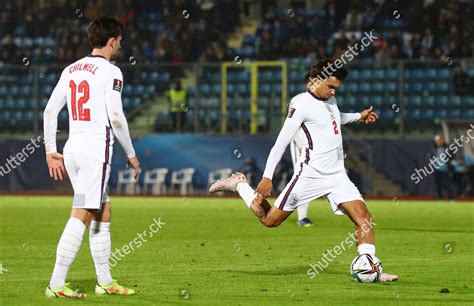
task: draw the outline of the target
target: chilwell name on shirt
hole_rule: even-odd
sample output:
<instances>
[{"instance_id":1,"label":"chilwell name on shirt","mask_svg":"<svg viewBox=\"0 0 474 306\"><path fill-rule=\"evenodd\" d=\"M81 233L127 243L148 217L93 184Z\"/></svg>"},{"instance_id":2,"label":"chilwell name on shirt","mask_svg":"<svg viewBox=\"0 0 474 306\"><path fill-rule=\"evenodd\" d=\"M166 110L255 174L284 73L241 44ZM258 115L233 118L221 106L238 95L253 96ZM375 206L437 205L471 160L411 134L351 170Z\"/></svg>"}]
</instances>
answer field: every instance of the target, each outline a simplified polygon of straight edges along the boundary
<instances>
[{"instance_id":1,"label":"chilwell name on shirt","mask_svg":"<svg viewBox=\"0 0 474 306\"><path fill-rule=\"evenodd\" d=\"M69 72L72 73L76 71L86 71L90 72L95 75L95 73L99 67L97 67L93 64L83 63L78 63L70 67Z\"/></svg>"}]
</instances>

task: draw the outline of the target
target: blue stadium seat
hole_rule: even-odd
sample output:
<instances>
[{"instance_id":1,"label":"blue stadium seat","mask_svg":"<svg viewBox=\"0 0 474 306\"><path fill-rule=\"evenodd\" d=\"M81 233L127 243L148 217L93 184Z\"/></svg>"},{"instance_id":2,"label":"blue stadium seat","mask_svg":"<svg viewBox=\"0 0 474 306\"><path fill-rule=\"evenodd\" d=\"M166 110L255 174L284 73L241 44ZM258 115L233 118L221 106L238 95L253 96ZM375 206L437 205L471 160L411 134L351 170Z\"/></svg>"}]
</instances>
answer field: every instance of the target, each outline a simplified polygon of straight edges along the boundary
<instances>
[{"instance_id":1,"label":"blue stadium seat","mask_svg":"<svg viewBox=\"0 0 474 306\"><path fill-rule=\"evenodd\" d=\"M424 70L424 78L431 79L436 79L438 76L437 70L435 69L428 69Z\"/></svg>"},{"instance_id":2,"label":"blue stadium seat","mask_svg":"<svg viewBox=\"0 0 474 306\"><path fill-rule=\"evenodd\" d=\"M448 79L452 78L452 71L449 69L438 69L438 73L437 73L439 78Z\"/></svg>"},{"instance_id":3,"label":"blue stadium seat","mask_svg":"<svg viewBox=\"0 0 474 306\"><path fill-rule=\"evenodd\" d=\"M373 76L372 70L368 69L363 69L365 70L361 70L360 75L360 79L362 79L367 80L372 78Z\"/></svg>"},{"instance_id":4,"label":"blue stadium seat","mask_svg":"<svg viewBox=\"0 0 474 306\"><path fill-rule=\"evenodd\" d=\"M459 96L450 96L450 105L457 107L461 107L462 106L461 101L461 97Z\"/></svg>"},{"instance_id":5,"label":"blue stadium seat","mask_svg":"<svg viewBox=\"0 0 474 306\"><path fill-rule=\"evenodd\" d=\"M19 109L26 109L27 107L27 103L25 98L17 98L16 101L16 108Z\"/></svg>"},{"instance_id":6,"label":"blue stadium seat","mask_svg":"<svg viewBox=\"0 0 474 306\"><path fill-rule=\"evenodd\" d=\"M384 69L376 69L374 72L374 79L376 79L380 81L385 79L385 74L386 74Z\"/></svg>"},{"instance_id":7,"label":"blue stadium seat","mask_svg":"<svg viewBox=\"0 0 474 306\"><path fill-rule=\"evenodd\" d=\"M421 119L424 121L432 121L434 118L434 110L432 109L426 109L428 110L424 110L421 114Z\"/></svg>"},{"instance_id":8,"label":"blue stadium seat","mask_svg":"<svg viewBox=\"0 0 474 306\"><path fill-rule=\"evenodd\" d=\"M187 90L187 95L190 97L194 97L196 94L196 89L193 87L188 87Z\"/></svg>"},{"instance_id":9,"label":"blue stadium seat","mask_svg":"<svg viewBox=\"0 0 474 306\"><path fill-rule=\"evenodd\" d=\"M422 105L422 97L420 96L410 96L408 99L408 106L411 107L418 107Z\"/></svg>"},{"instance_id":10,"label":"blue stadium seat","mask_svg":"<svg viewBox=\"0 0 474 306\"><path fill-rule=\"evenodd\" d=\"M8 90L8 94L11 95L15 96L18 95L19 95L19 90L18 86L14 85L13 86L9 86Z\"/></svg>"},{"instance_id":11,"label":"blue stadium seat","mask_svg":"<svg viewBox=\"0 0 474 306\"><path fill-rule=\"evenodd\" d=\"M300 74L296 71L290 71L289 77L290 79L290 81L298 81L302 79Z\"/></svg>"},{"instance_id":12,"label":"blue stadium seat","mask_svg":"<svg viewBox=\"0 0 474 306\"><path fill-rule=\"evenodd\" d=\"M156 86L151 84L145 87L145 93L149 95L155 95L156 91Z\"/></svg>"},{"instance_id":13,"label":"blue stadium seat","mask_svg":"<svg viewBox=\"0 0 474 306\"><path fill-rule=\"evenodd\" d=\"M27 86L21 86L20 89L19 94L25 96L30 96L34 93L32 93L32 88L30 86L26 85Z\"/></svg>"},{"instance_id":14,"label":"blue stadium seat","mask_svg":"<svg viewBox=\"0 0 474 306\"><path fill-rule=\"evenodd\" d=\"M13 101L10 97L9 99L6 99L4 103L5 103L5 109L12 110L16 109L15 108L15 104L14 99Z\"/></svg>"},{"instance_id":15,"label":"blue stadium seat","mask_svg":"<svg viewBox=\"0 0 474 306\"><path fill-rule=\"evenodd\" d=\"M350 80L357 81L359 78L360 80L360 70L356 69L352 70L351 70L348 76L349 79L350 77Z\"/></svg>"},{"instance_id":16,"label":"blue stadium seat","mask_svg":"<svg viewBox=\"0 0 474 306\"><path fill-rule=\"evenodd\" d=\"M386 74L388 79L390 80L394 80L398 78L398 70L396 69L388 69Z\"/></svg>"},{"instance_id":17,"label":"blue stadium seat","mask_svg":"<svg viewBox=\"0 0 474 306\"><path fill-rule=\"evenodd\" d=\"M351 83L345 84L347 85L346 87L346 91L349 93L357 93L358 89L358 84L353 82L349 82Z\"/></svg>"},{"instance_id":18,"label":"blue stadium seat","mask_svg":"<svg viewBox=\"0 0 474 306\"><path fill-rule=\"evenodd\" d=\"M393 93L395 93L397 89L397 83L395 82L388 82L384 84L384 88L386 92Z\"/></svg>"},{"instance_id":19,"label":"blue stadium seat","mask_svg":"<svg viewBox=\"0 0 474 306\"><path fill-rule=\"evenodd\" d=\"M159 77L159 73L157 72L152 72L150 76L151 83L152 82L158 82Z\"/></svg>"},{"instance_id":20,"label":"blue stadium seat","mask_svg":"<svg viewBox=\"0 0 474 306\"><path fill-rule=\"evenodd\" d=\"M169 72L162 72L160 73L159 73L158 77L158 81L163 83L167 83L169 82L171 77Z\"/></svg>"},{"instance_id":21,"label":"blue stadium seat","mask_svg":"<svg viewBox=\"0 0 474 306\"><path fill-rule=\"evenodd\" d=\"M211 91L212 95L220 96L221 94L221 85L219 84L212 84L211 87Z\"/></svg>"},{"instance_id":22,"label":"blue stadium seat","mask_svg":"<svg viewBox=\"0 0 474 306\"><path fill-rule=\"evenodd\" d=\"M473 119L474 121L474 109L470 109L470 110L463 111L462 114L463 119Z\"/></svg>"},{"instance_id":23,"label":"blue stadium seat","mask_svg":"<svg viewBox=\"0 0 474 306\"><path fill-rule=\"evenodd\" d=\"M440 96L438 97L437 97L435 101L437 106L440 106L445 107L449 105L449 100L448 96Z\"/></svg>"},{"instance_id":24,"label":"blue stadium seat","mask_svg":"<svg viewBox=\"0 0 474 306\"><path fill-rule=\"evenodd\" d=\"M381 82L374 82L372 85L372 92L378 94L382 93L384 90L384 84Z\"/></svg>"},{"instance_id":25,"label":"blue stadium seat","mask_svg":"<svg viewBox=\"0 0 474 306\"><path fill-rule=\"evenodd\" d=\"M349 107L355 107L357 103L357 100L355 96L350 96L345 98L344 97L344 102L345 104L343 105L347 105Z\"/></svg>"},{"instance_id":26,"label":"blue stadium seat","mask_svg":"<svg viewBox=\"0 0 474 306\"><path fill-rule=\"evenodd\" d=\"M474 96L466 96L462 97L462 104L464 107L468 107L469 108L474 107Z\"/></svg>"},{"instance_id":27,"label":"blue stadium seat","mask_svg":"<svg viewBox=\"0 0 474 306\"><path fill-rule=\"evenodd\" d=\"M374 108L381 107L383 104L383 97L381 96L373 96L373 97L369 99L369 104L374 106Z\"/></svg>"},{"instance_id":28,"label":"blue stadium seat","mask_svg":"<svg viewBox=\"0 0 474 306\"><path fill-rule=\"evenodd\" d=\"M140 85L135 85L133 88L133 94L136 95L140 95L140 96L144 94L144 93L145 88L144 85L138 84Z\"/></svg>"},{"instance_id":29,"label":"blue stadium seat","mask_svg":"<svg viewBox=\"0 0 474 306\"><path fill-rule=\"evenodd\" d=\"M269 104L270 104L269 99L268 97L260 97L257 99L258 103L258 107L261 108L268 108Z\"/></svg>"},{"instance_id":30,"label":"blue stadium seat","mask_svg":"<svg viewBox=\"0 0 474 306\"><path fill-rule=\"evenodd\" d=\"M207 102L207 105L211 108L215 109L220 108L221 104L220 106L220 100L218 98L214 97L213 98L209 98Z\"/></svg>"},{"instance_id":31,"label":"blue stadium seat","mask_svg":"<svg viewBox=\"0 0 474 306\"><path fill-rule=\"evenodd\" d=\"M211 89L209 84L205 83L200 86L200 91L201 95L205 96L209 96L211 92ZM228 92L232 92L233 90L233 84L228 84Z\"/></svg>"},{"instance_id":32,"label":"blue stadium seat","mask_svg":"<svg viewBox=\"0 0 474 306\"><path fill-rule=\"evenodd\" d=\"M448 111L445 109L437 109L435 112L434 117L438 119L447 119L448 117Z\"/></svg>"},{"instance_id":33,"label":"blue stadium seat","mask_svg":"<svg viewBox=\"0 0 474 306\"><path fill-rule=\"evenodd\" d=\"M238 81L245 82L249 82L250 80L250 72L248 70L244 70L238 73Z\"/></svg>"},{"instance_id":34,"label":"blue stadium seat","mask_svg":"<svg viewBox=\"0 0 474 306\"><path fill-rule=\"evenodd\" d=\"M435 104L435 97L433 96L427 96L422 99L422 102L425 107L426 106L433 107Z\"/></svg>"},{"instance_id":35,"label":"blue stadium seat","mask_svg":"<svg viewBox=\"0 0 474 306\"><path fill-rule=\"evenodd\" d=\"M459 109L455 109L453 110L449 110L448 114L448 118L451 119L461 119L462 117L461 110Z\"/></svg>"},{"instance_id":36,"label":"blue stadium seat","mask_svg":"<svg viewBox=\"0 0 474 306\"><path fill-rule=\"evenodd\" d=\"M7 86L0 86L0 95L5 96L3 95L7 95L7 90L8 90Z\"/></svg>"},{"instance_id":37,"label":"blue stadium seat","mask_svg":"<svg viewBox=\"0 0 474 306\"><path fill-rule=\"evenodd\" d=\"M281 83L274 83L272 86L272 92L276 94L281 93L282 89L282 87Z\"/></svg>"},{"instance_id":38,"label":"blue stadium seat","mask_svg":"<svg viewBox=\"0 0 474 306\"><path fill-rule=\"evenodd\" d=\"M132 100L132 107L135 108L139 106L141 102L141 98L139 97L134 97Z\"/></svg>"},{"instance_id":39,"label":"blue stadium seat","mask_svg":"<svg viewBox=\"0 0 474 306\"><path fill-rule=\"evenodd\" d=\"M241 95L249 96L250 94L249 85L244 83L245 84L238 84L237 87L237 93L239 93Z\"/></svg>"},{"instance_id":40,"label":"blue stadium seat","mask_svg":"<svg viewBox=\"0 0 474 306\"><path fill-rule=\"evenodd\" d=\"M436 88L437 91L443 93L449 93L450 89L450 83L448 82L439 82L437 87Z\"/></svg>"},{"instance_id":41,"label":"blue stadium seat","mask_svg":"<svg viewBox=\"0 0 474 306\"><path fill-rule=\"evenodd\" d=\"M271 85L267 83L263 84L262 83L259 87L259 93L263 94L264 95L270 95L271 91Z\"/></svg>"},{"instance_id":42,"label":"blue stadium seat","mask_svg":"<svg viewBox=\"0 0 474 306\"><path fill-rule=\"evenodd\" d=\"M124 108L126 109L129 108L130 104L130 98L125 96L122 99L122 103Z\"/></svg>"},{"instance_id":43,"label":"blue stadium seat","mask_svg":"<svg viewBox=\"0 0 474 306\"><path fill-rule=\"evenodd\" d=\"M133 90L133 86L129 84L126 84L123 89L123 94L128 96L131 95L132 95Z\"/></svg>"},{"instance_id":44,"label":"blue stadium seat","mask_svg":"<svg viewBox=\"0 0 474 306\"><path fill-rule=\"evenodd\" d=\"M422 113L420 109L408 109L405 113L408 119L411 120L420 120L422 115Z\"/></svg>"},{"instance_id":45,"label":"blue stadium seat","mask_svg":"<svg viewBox=\"0 0 474 306\"><path fill-rule=\"evenodd\" d=\"M268 71L265 71L259 72L258 76L260 80L265 81L271 81L273 77L272 72L267 70Z\"/></svg>"},{"instance_id":46,"label":"blue stadium seat","mask_svg":"<svg viewBox=\"0 0 474 306\"><path fill-rule=\"evenodd\" d=\"M372 88L371 89L371 85L370 82L362 82L359 86L359 91L365 94L366 94L370 93Z\"/></svg>"},{"instance_id":47,"label":"blue stadium seat","mask_svg":"<svg viewBox=\"0 0 474 306\"><path fill-rule=\"evenodd\" d=\"M25 111L27 112L23 112L22 121L29 122L33 123L34 116L33 111Z\"/></svg>"}]
</instances>

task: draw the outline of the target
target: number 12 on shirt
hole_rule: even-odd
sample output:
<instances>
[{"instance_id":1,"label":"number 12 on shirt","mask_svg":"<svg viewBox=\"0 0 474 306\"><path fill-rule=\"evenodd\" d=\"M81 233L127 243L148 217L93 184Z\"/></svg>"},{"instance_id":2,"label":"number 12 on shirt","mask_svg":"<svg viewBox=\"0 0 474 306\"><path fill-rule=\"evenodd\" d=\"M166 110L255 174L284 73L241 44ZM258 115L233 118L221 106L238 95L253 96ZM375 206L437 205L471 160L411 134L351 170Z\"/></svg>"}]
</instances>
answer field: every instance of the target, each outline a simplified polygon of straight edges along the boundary
<instances>
[{"instance_id":1,"label":"number 12 on shirt","mask_svg":"<svg viewBox=\"0 0 474 306\"><path fill-rule=\"evenodd\" d=\"M90 96L89 85L86 79L79 83L78 87L73 80L70 80L69 85L71 92L71 103L72 119L82 121L90 121L90 109L85 109L84 106L88 101ZM79 99L76 105L76 91L83 95Z\"/></svg>"}]
</instances>

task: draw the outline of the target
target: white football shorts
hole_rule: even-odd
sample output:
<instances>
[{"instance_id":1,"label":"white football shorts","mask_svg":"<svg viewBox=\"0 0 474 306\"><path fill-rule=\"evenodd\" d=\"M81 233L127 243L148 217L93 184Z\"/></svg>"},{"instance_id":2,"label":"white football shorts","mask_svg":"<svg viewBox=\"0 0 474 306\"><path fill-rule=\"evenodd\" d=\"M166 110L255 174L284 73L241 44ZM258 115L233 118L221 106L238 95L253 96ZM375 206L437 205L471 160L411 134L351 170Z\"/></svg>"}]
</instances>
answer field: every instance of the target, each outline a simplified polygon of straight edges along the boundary
<instances>
[{"instance_id":1,"label":"white football shorts","mask_svg":"<svg viewBox=\"0 0 474 306\"><path fill-rule=\"evenodd\" d=\"M278 208L285 211L292 211L302 204L307 203L320 197L325 197L331 206L333 212L337 215L343 215L343 212L338 208L339 204L355 200L360 200L364 202L362 196L356 186L349 179L345 171L338 172L334 174L323 174L319 172L305 163L301 163L299 172L296 172L278 197L274 205Z\"/></svg>"},{"instance_id":2,"label":"white football shorts","mask_svg":"<svg viewBox=\"0 0 474 306\"><path fill-rule=\"evenodd\" d=\"M111 165L91 158L81 154L71 153L73 154L64 154L64 161L65 167L74 190L73 208L96 209L101 209L102 203L109 202L110 199L106 191L107 184L109 179Z\"/></svg>"}]
</instances>

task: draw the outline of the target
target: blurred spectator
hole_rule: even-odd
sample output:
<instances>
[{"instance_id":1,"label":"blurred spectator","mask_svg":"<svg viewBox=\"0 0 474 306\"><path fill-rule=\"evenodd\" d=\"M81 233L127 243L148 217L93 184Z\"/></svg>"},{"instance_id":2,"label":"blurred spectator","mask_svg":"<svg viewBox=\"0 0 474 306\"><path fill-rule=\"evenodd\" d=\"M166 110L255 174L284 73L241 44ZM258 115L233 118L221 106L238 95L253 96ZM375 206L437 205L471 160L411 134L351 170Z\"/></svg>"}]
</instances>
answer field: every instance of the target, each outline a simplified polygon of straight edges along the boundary
<instances>
[{"instance_id":1,"label":"blurred spectator","mask_svg":"<svg viewBox=\"0 0 474 306\"><path fill-rule=\"evenodd\" d=\"M180 132L183 126L184 126L185 116L187 110L186 103L186 99L187 95L186 90L183 89L180 81L176 81L173 88L168 91L169 109L171 114L172 120L172 126L175 132Z\"/></svg>"},{"instance_id":2,"label":"blurred spectator","mask_svg":"<svg viewBox=\"0 0 474 306\"><path fill-rule=\"evenodd\" d=\"M467 192L467 184L469 180L469 169L465 166L464 162L464 158L459 158L455 160L454 159L453 164L454 171L453 180L454 184L456 193L456 197L465 197Z\"/></svg>"},{"instance_id":3,"label":"blurred spectator","mask_svg":"<svg viewBox=\"0 0 474 306\"><path fill-rule=\"evenodd\" d=\"M429 154L430 161L433 160L432 162L434 167L434 178L436 186L436 189L438 200L442 200L445 192L447 194L450 200L454 200L453 175L453 167L451 161L454 156L448 145L445 141L443 136L437 135L434 138L434 144L432 149Z\"/></svg>"},{"instance_id":4,"label":"blurred spectator","mask_svg":"<svg viewBox=\"0 0 474 306\"><path fill-rule=\"evenodd\" d=\"M457 65L454 70L454 72L453 81L456 92L459 95L464 95L473 94L474 90L473 85L474 85L473 78L466 73L464 71L461 66L462 65Z\"/></svg>"},{"instance_id":5,"label":"blurred spectator","mask_svg":"<svg viewBox=\"0 0 474 306\"><path fill-rule=\"evenodd\" d=\"M246 176L250 186L256 187L260 180L263 173L259 166L257 165L256 160L254 157L248 157L246 160L244 165L240 167L237 171L244 174Z\"/></svg>"},{"instance_id":6,"label":"blurred spectator","mask_svg":"<svg viewBox=\"0 0 474 306\"><path fill-rule=\"evenodd\" d=\"M273 186L274 186L276 190L275 191L279 193L282 191L291 178L293 174L293 165L288 159L284 158L278 163L273 176Z\"/></svg>"}]
</instances>

